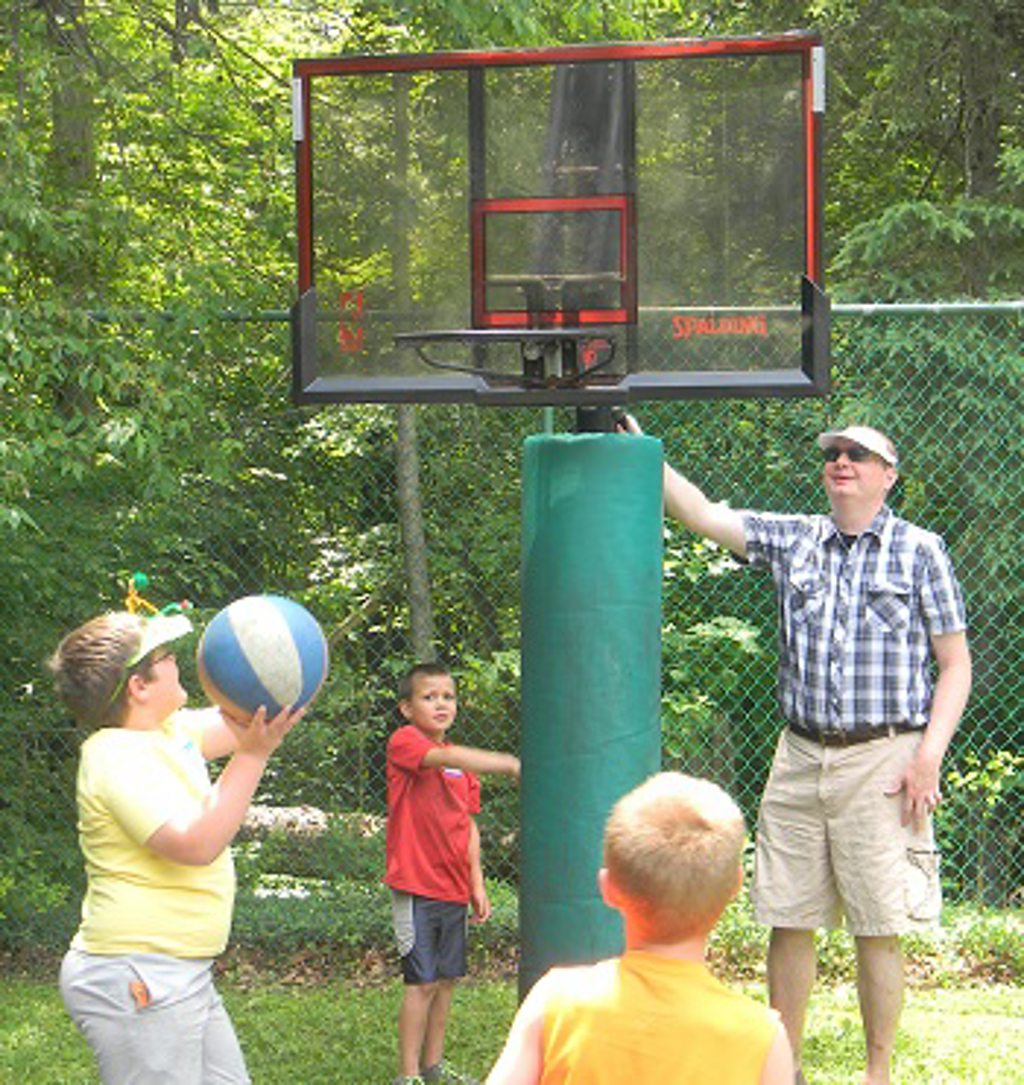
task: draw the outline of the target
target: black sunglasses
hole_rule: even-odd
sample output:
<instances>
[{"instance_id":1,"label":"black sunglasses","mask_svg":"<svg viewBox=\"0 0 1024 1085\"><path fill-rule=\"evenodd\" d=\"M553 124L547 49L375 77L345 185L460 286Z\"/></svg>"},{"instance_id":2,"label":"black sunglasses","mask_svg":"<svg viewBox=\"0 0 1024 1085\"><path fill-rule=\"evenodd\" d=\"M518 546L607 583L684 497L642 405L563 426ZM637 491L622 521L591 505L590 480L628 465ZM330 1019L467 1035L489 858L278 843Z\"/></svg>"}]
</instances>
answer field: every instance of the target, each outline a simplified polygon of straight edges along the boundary
<instances>
[{"instance_id":1,"label":"black sunglasses","mask_svg":"<svg viewBox=\"0 0 1024 1085\"><path fill-rule=\"evenodd\" d=\"M823 455L826 462L836 462L841 454L845 454L850 462L859 463L867 461L874 453L863 447L858 445L854 445L848 448L840 448L833 446L824 449Z\"/></svg>"}]
</instances>

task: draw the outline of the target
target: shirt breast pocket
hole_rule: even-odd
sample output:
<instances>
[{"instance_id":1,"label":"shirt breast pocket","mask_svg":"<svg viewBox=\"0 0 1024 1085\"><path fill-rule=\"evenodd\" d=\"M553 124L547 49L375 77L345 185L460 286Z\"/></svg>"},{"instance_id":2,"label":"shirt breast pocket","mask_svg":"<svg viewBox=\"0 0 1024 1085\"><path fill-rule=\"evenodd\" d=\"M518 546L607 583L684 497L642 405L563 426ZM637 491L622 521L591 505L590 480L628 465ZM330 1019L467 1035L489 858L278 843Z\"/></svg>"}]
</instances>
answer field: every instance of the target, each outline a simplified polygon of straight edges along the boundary
<instances>
[{"instance_id":1,"label":"shirt breast pocket","mask_svg":"<svg viewBox=\"0 0 1024 1085\"><path fill-rule=\"evenodd\" d=\"M909 587L899 584L881 583L869 587L867 595L866 616L869 624L878 630L890 632L903 632L909 627L911 611L911 595Z\"/></svg>"},{"instance_id":2,"label":"shirt breast pocket","mask_svg":"<svg viewBox=\"0 0 1024 1085\"><path fill-rule=\"evenodd\" d=\"M825 586L820 570L813 566L796 566L790 572L788 587L788 602L791 620L796 624L804 626L816 624L820 618L825 598Z\"/></svg>"}]
</instances>

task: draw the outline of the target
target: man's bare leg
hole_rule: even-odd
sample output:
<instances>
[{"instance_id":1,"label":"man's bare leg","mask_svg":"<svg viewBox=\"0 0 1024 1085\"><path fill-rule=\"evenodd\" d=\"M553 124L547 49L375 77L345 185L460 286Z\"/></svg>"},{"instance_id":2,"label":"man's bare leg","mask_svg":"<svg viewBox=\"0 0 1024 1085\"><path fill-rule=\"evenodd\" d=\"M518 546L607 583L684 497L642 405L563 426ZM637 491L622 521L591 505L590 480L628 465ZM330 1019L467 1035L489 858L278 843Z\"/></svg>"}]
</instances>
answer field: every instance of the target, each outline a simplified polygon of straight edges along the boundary
<instances>
[{"instance_id":1,"label":"man's bare leg","mask_svg":"<svg viewBox=\"0 0 1024 1085\"><path fill-rule=\"evenodd\" d=\"M779 1013L790 1040L797 1072L797 1081L802 1080L799 1069L803 1029L807 1006L816 976L816 952L814 931L773 927L770 938L767 966L770 1005Z\"/></svg>"},{"instance_id":2,"label":"man's bare leg","mask_svg":"<svg viewBox=\"0 0 1024 1085\"><path fill-rule=\"evenodd\" d=\"M866 1068L863 1080L864 1085L889 1085L893 1051L903 1003L904 981L903 959L898 936L856 937L858 995L865 1036L866 1054Z\"/></svg>"}]
</instances>

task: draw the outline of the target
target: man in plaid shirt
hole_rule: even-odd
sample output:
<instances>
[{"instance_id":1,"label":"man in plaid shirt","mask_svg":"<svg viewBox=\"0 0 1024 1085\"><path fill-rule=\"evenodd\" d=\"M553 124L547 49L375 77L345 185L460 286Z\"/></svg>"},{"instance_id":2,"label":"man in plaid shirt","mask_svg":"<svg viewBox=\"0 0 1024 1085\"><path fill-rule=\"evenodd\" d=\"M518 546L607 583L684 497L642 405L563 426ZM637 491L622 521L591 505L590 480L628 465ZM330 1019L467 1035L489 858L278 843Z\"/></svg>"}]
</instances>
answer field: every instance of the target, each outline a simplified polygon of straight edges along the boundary
<instances>
[{"instance_id":1,"label":"man in plaid shirt","mask_svg":"<svg viewBox=\"0 0 1024 1085\"><path fill-rule=\"evenodd\" d=\"M758 819L754 899L757 918L772 928L768 961L769 996L786 1025L797 1059L816 966L814 931L845 920L856 944L859 998L866 1043L865 1085L887 1085L903 996L904 977L899 935L937 921L941 900L931 816L940 799L941 762L965 707L972 679L962 596L942 538L895 516L885 501L897 479L898 457L891 439L873 428L855 425L817 437L824 457L823 481L830 515L780 515L738 510L710 501L699 488L666 464L665 497L667 514L774 576L779 608L779 704L787 725L780 736ZM635 421L627 419L624 427L638 433Z\"/></svg>"}]
</instances>

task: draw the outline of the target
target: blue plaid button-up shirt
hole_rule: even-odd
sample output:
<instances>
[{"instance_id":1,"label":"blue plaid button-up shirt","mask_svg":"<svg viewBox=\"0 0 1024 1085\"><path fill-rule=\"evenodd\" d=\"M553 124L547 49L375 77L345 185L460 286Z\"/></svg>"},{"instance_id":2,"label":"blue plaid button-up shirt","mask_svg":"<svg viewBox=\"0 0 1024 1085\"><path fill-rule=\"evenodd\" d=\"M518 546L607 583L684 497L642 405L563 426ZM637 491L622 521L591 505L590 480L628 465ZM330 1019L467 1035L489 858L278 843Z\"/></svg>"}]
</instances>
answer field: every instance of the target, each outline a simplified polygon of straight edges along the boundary
<instances>
[{"instance_id":1,"label":"blue plaid button-up shirt","mask_svg":"<svg viewBox=\"0 0 1024 1085\"><path fill-rule=\"evenodd\" d=\"M928 722L932 693L930 636L965 630L966 616L961 592L942 538L894 515L884 506L866 531L851 540L842 535L828 516L802 516L744 512L748 562L772 571L779 604L779 703L785 721L817 730L896 724L924 727Z\"/></svg>"}]
</instances>

